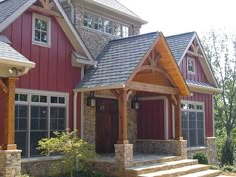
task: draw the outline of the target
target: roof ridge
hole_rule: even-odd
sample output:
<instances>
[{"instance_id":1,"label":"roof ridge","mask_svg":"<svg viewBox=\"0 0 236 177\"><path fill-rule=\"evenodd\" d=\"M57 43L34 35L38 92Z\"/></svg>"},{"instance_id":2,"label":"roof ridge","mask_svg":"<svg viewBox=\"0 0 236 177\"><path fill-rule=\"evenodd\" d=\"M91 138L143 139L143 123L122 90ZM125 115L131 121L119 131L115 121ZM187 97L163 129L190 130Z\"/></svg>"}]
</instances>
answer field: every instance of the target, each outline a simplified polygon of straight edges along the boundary
<instances>
[{"instance_id":1,"label":"roof ridge","mask_svg":"<svg viewBox=\"0 0 236 177\"><path fill-rule=\"evenodd\" d=\"M194 31L190 31L192 32L188 32L176 34L168 36L165 37L168 38L172 37L185 35L193 33L191 34L198 34Z\"/></svg>"},{"instance_id":2,"label":"roof ridge","mask_svg":"<svg viewBox=\"0 0 236 177\"><path fill-rule=\"evenodd\" d=\"M151 32L142 34L134 35L122 38L114 39L110 40L109 43L112 42L121 40L125 40L137 37L139 37L147 35L156 34L161 33L158 31L154 31L156 32Z\"/></svg>"}]
</instances>

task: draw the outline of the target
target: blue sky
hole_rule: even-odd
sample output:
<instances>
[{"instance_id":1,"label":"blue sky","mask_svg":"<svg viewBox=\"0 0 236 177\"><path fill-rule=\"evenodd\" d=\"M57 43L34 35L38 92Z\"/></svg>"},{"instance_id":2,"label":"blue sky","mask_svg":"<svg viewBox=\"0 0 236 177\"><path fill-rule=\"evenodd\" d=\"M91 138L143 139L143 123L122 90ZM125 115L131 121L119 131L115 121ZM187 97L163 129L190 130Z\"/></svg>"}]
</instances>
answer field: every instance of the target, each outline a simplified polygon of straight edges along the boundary
<instances>
[{"instance_id":1,"label":"blue sky","mask_svg":"<svg viewBox=\"0 0 236 177\"><path fill-rule=\"evenodd\" d=\"M141 33L156 31L162 31L166 36L185 32L196 31L200 36L212 29L228 31L236 33L236 0L200 0L196 1L190 0L119 0L120 2L138 15L143 19L149 22L148 24L143 26L141 30Z\"/></svg>"}]
</instances>

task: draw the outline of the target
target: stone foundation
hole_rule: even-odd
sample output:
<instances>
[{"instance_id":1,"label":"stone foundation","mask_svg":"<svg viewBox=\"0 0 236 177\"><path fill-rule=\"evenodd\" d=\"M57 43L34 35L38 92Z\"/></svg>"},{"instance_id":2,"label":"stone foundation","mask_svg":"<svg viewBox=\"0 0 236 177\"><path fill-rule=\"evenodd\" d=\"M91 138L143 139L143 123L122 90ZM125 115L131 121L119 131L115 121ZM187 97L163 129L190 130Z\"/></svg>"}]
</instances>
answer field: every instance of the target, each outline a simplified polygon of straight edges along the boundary
<instances>
[{"instance_id":1,"label":"stone foundation","mask_svg":"<svg viewBox=\"0 0 236 177\"><path fill-rule=\"evenodd\" d=\"M125 167L128 167L132 165L133 159L133 144L116 144L114 145L115 147L115 161L119 164Z\"/></svg>"},{"instance_id":2,"label":"stone foundation","mask_svg":"<svg viewBox=\"0 0 236 177\"><path fill-rule=\"evenodd\" d=\"M21 175L21 150L0 150L0 177L20 177Z\"/></svg>"},{"instance_id":3,"label":"stone foundation","mask_svg":"<svg viewBox=\"0 0 236 177\"><path fill-rule=\"evenodd\" d=\"M187 141L183 140L182 141L172 140L136 140L135 146L135 150L137 153L152 154L152 153L157 154L162 154L171 155L182 156L183 158L187 158Z\"/></svg>"}]
</instances>

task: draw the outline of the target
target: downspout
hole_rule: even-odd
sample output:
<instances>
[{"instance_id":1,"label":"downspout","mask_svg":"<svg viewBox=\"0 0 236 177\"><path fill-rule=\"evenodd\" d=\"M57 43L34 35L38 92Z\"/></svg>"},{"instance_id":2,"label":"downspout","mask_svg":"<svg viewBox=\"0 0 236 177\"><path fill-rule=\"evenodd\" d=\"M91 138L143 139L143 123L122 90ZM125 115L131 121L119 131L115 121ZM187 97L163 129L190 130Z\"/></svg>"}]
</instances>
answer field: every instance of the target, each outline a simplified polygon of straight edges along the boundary
<instances>
[{"instance_id":1,"label":"downspout","mask_svg":"<svg viewBox=\"0 0 236 177\"><path fill-rule=\"evenodd\" d=\"M71 0L69 0L67 1L71 9L71 20L72 24L75 24L75 10L73 4L72 5Z\"/></svg>"},{"instance_id":2,"label":"downspout","mask_svg":"<svg viewBox=\"0 0 236 177\"><path fill-rule=\"evenodd\" d=\"M73 105L73 129L74 131L77 130L77 97L78 95L76 90L74 90Z\"/></svg>"}]
</instances>

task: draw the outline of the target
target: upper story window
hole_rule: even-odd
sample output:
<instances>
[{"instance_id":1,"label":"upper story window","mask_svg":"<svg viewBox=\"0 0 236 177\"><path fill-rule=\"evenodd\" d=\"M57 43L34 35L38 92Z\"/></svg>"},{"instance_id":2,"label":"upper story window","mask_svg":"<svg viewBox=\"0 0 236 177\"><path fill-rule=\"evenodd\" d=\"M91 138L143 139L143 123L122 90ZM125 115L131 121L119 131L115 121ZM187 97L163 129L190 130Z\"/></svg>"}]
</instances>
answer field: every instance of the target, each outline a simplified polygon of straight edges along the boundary
<instances>
[{"instance_id":1,"label":"upper story window","mask_svg":"<svg viewBox=\"0 0 236 177\"><path fill-rule=\"evenodd\" d=\"M187 67L188 73L193 74L195 74L195 62L194 58L190 57L187 57Z\"/></svg>"},{"instance_id":2,"label":"upper story window","mask_svg":"<svg viewBox=\"0 0 236 177\"><path fill-rule=\"evenodd\" d=\"M33 44L39 45L47 47L50 47L51 41L51 19L48 17L36 14L33 14L32 33L32 40Z\"/></svg>"},{"instance_id":3,"label":"upper story window","mask_svg":"<svg viewBox=\"0 0 236 177\"><path fill-rule=\"evenodd\" d=\"M105 18L96 15L90 14L92 13L85 12L84 15L84 26L90 28L103 32L109 34L116 36L124 37L128 37L129 35L129 27L118 22Z\"/></svg>"}]
</instances>

